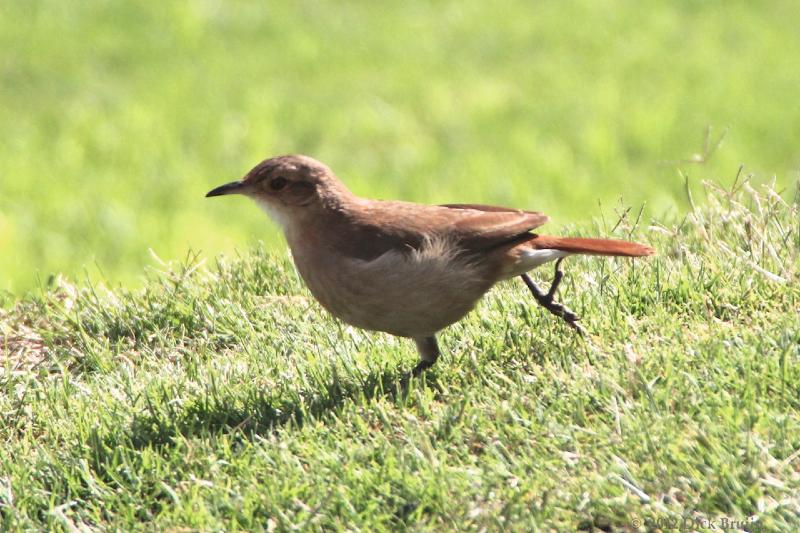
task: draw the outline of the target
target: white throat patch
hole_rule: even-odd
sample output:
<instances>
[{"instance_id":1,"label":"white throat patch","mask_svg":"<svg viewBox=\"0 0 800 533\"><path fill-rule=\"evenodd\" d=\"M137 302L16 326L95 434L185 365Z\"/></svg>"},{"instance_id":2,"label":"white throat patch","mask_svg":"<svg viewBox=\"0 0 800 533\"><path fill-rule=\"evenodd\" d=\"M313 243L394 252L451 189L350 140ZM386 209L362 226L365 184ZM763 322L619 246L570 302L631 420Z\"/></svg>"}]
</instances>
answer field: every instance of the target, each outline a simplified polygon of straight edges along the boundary
<instances>
[{"instance_id":1,"label":"white throat patch","mask_svg":"<svg viewBox=\"0 0 800 533\"><path fill-rule=\"evenodd\" d=\"M256 200L256 202L267 214L270 218L274 221L285 231L287 230L289 223L289 218L283 212L271 205L267 201L261 200Z\"/></svg>"}]
</instances>

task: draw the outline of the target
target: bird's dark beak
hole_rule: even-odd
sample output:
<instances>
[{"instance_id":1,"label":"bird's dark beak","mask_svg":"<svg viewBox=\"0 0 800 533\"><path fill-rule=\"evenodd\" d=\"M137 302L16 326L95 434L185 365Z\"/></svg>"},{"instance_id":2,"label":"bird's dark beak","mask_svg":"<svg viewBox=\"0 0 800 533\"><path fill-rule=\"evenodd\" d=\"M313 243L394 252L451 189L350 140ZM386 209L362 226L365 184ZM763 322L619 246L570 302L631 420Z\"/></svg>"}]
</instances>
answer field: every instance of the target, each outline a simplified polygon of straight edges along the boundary
<instances>
[{"instance_id":1,"label":"bird's dark beak","mask_svg":"<svg viewBox=\"0 0 800 533\"><path fill-rule=\"evenodd\" d=\"M206 194L206 197L210 197L226 195L233 194L239 194L243 193L246 188L246 183L241 180L239 181L235 181L215 188Z\"/></svg>"}]
</instances>

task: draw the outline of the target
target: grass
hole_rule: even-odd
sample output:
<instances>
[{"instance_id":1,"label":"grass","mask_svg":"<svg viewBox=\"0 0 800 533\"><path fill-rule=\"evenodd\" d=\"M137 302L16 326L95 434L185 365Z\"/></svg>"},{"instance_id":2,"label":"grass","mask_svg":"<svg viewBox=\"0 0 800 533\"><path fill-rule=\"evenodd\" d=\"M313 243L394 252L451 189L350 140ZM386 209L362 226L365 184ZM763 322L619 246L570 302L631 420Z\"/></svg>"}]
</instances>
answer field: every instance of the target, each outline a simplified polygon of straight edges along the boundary
<instances>
[{"instance_id":1,"label":"grass","mask_svg":"<svg viewBox=\"0 0 800 533\"><path fill-rule=\"evenodd\" d=\"M0 3L0 436L0 530L10 530L549 530L722 529L796 531L800 523L800 192L790 192L800 168L800 107L794 104L800 80L800 45L795 1L602 1L400 2L171 2L14 0ZM284 152L305 152L328 163L360 195L428 202L481 202L543 210L554 217L553 232L625 236L652 243L660 255L636 262L585 258L570 260L561 298L584 317L585 342L537 307L519 281L498 286L467 319L443 332L443 359L421 380L403 381L416 356L411 342L355 330L333 320L312 301L283 253L278 234L255 208L201 198L210 188L238 177L261 158ZM698 185L696 175L726 181L745 160L752 174L725 188ZM609 205L646 205L645 209L610 214Z\"/></svg>"},{"instance_id":2,"label":"grass","mask_svg":"<svg viewBox=\"0 0 800 533\"><path fill-rule=\"evenodd\" d=\"M270 2L196 0L191 2L7 0L0 7L0 289L22 295L58 273L129 287L140 284L143 266L153 266L149 250L166 259L178 259L189 249L202 250L206 258L247 248L258 238L275 251L281 241L259 212L201 198L212 187L237 178L266 155L303 151L328 163L361 195L417 201L495 203L545 211L558 221L589 220L623 195L626 205L646 203L659 218L682 198L682 183L669 161L691 158L709 124L715 140L728 128L724 146L707 166L706 176L727 177L745 160L759 182L776 175L779 186L789 187L800 168L800 106L794 105L800 80L800 37L795 0L769 2L672 0L611 2L594 0L477 2Z\"/></svg>"},{"instance_id":3,"label":"grass","mask_svg":"<svg viewBox=\"0 0 800 533\"><path fill-rule=\"evenodd\" d=\"M588 234L602 233L648 241L660 254L637 262L584 258L570 260L561 298L581 314L590 336L585 342L535 305L519 281L498 286L469 317L443 334L444 357L424 379L402 386L403 373L416 362L411 342L352 329L331 319L311 300L287 260L261 248L208 265L195 256L152 273L142 290L107 289L98 284L73 285L63 278L15 303L0 316L3 362L0 384L0 529L217 530L496 530L576 529L631 530L682 524L685 529L710 529L735 520L750 530L795 531L800 523L800 209L774 192L740 178L727 190L708 184L685 216L641 226L631 216L567 230Z\"/></svg>"}]
</instances>

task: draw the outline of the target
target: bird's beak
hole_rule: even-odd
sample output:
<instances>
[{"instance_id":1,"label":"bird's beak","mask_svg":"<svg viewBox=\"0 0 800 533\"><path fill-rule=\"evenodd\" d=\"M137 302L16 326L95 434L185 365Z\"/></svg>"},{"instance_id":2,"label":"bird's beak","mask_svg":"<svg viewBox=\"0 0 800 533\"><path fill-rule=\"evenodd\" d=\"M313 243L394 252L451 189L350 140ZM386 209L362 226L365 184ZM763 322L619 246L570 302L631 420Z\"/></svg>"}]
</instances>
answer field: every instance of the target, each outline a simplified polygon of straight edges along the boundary
<instances>
[{"instance_id":1,"label":"bird's beak","mask_svg":"<svg viewBox=\"0 0 800 533\"><path fill-rule=\"evenodd\" d=\"M210 197L226 195L233 194L242 194L247 189L246 184L243 180L239 180L215 188L207 193L205 197Z\"/></svg>"}]
</instances>

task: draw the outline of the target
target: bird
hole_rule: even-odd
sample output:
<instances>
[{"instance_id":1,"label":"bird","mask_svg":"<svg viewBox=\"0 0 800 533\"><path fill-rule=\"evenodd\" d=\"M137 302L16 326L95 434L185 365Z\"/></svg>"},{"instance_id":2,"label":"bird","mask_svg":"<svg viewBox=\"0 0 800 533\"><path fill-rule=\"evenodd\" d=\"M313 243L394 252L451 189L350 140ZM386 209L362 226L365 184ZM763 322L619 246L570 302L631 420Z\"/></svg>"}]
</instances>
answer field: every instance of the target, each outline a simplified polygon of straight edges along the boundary
<instances>
[{"instance_id":1,"label":"bird","mask_svg":"<svg viewBox=\"0 0 800 533\"><path fill-rule=\"evenodd\" d=\"M455 204L433 205L362 198L352 193L328 166L306 155L282 155L263 160L240 179L212 189L205 197L241 194L255 201L282 229L297 271L314 297L330 314L355 327L413 339L420 358L412 373L415 377L434 365L441 353L436 336L440 331L463 318L496 283L520 276L539 304L582 334L577 315L554 299L563 274L562 261L573 254L634 257L653 255L653 248L640 243L611 239L548 236L533 232L550 218L541 212L478 204ZM555 274L548 292L539 288L527 272L554 260Z\"/></svg>"}]
</instances>

